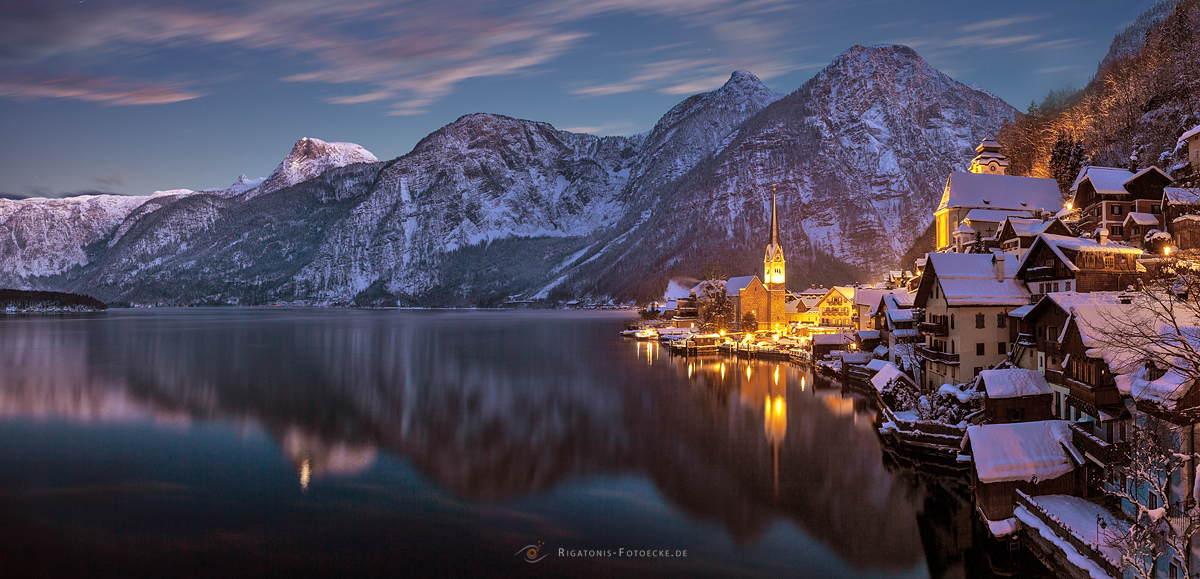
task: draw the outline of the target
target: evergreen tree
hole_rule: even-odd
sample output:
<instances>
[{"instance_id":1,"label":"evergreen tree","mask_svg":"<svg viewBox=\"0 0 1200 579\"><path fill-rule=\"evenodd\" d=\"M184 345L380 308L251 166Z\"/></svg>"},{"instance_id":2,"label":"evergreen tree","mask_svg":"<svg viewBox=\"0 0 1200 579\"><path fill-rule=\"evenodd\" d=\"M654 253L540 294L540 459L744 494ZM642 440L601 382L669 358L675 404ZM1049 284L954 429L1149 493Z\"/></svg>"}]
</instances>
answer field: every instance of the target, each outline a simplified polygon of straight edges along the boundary
<instances>
[{"instance_id":1,"label":"evergreen tree","mask_svg":"<svg viewBox=\"0 0 1200 579\"><path fill-rule=\"evenodd\" d=\"M1052 175L1059 185L1060 191L1064 194L1068 193L1072 184L1085 164L1085 156L1082 141L1067 137L1060 137L1053 146L1049 163Z\"/></svg>"}]
</instances>

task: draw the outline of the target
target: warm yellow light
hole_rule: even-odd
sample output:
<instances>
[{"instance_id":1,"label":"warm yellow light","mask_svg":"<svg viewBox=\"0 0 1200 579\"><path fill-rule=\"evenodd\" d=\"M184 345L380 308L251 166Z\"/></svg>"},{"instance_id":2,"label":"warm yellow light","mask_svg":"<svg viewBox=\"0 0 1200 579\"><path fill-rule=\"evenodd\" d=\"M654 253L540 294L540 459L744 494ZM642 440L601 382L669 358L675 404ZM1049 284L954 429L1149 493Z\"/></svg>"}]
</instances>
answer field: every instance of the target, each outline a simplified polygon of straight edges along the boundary
<instances>
[{"instance_id":1,"label":"warm yellow light","mask_svg":"<svg viewBox=\"0 0 1200 579\"><path fill-rule=\"evenodd\" d=\"M1171 250L1170 246L1168 246L1164 248L1164 255L1169 255Z\"/></svg>"},{"instance_id":2,"label":"warm yellow light","mask_svg":"<svg viewBox=\"0 0 1200 579\"><path fill-rule=\"evenodd\" d=\"M1067 202L1065 207L1069 212L1072 208L1072 204L1071 202Z\"/></svg>"},{"instance_id":3,"label":"warm yellow light","mask_svg":"<svg viewBox=\"0 0 1200 579\"><path fill-rule=\"evenodd\" d=\"M723 337L726 335L726 331L722 329L722 330L719 331L719 335Z\"/></svg>"},{"instance_id":4,"label":"warm yellow light","mask_svg":"<svg viewBox=\"0 0 1200 579\"><path fill-rule=\"evenodd\" d=\"M311 466L310 457L306 455L302 462L300 473L300 482L302 491L307 491L309 486L311 475Z\"/></svg>"},{"instance_id":5,"label":"warm yellow light","mask_svg":"<svg viewBox=\"0 0 1200 579\"><path fill-rule=\"evenodd\" d=\"M774 409L775 414L782 414L783 410L783 403L784 401L782 396L775 398L775 402Z\"/></svg>"},{"instance_id":6,"label":"warm yellow light","mask_svg":"<svg viewBox=\"0 0 1200 579\"><path fill-rule=\"evenodd\" d=\"M747 367L747 379L750 379L751 375L751 369L748 365Z\"/></svg>"}]
</instances>

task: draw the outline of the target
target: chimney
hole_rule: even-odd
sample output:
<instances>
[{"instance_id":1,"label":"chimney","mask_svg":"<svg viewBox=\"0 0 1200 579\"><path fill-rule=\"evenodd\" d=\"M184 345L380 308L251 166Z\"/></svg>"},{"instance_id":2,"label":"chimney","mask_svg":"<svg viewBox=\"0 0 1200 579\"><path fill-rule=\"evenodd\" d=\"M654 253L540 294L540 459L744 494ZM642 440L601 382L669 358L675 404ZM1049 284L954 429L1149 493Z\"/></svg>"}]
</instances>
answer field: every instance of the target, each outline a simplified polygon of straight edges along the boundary
<instances>
[{"instance_id":1,"label":"chimney","mask_svg":"<svg viewBox=\"0 0 1200 579\"><path fill-rule=\"evenodd\" d=\"M1102 245L1107 245L1108 237L1110 232L1105 228L1101 228L1098 230L1099 244Z\"/></svg>"},{"instance_id":2,"label":"chimney","mask_svg":"<svg viewBox=\"0 0 1200 579\"><path fill-rule=\"evenodd\" d=\"M998 282L1002 282L1004 280L1005 260L1006 258L1004 253L996 250L993 254L992 262L994 274Z\"/></svg>"}]
</instances>

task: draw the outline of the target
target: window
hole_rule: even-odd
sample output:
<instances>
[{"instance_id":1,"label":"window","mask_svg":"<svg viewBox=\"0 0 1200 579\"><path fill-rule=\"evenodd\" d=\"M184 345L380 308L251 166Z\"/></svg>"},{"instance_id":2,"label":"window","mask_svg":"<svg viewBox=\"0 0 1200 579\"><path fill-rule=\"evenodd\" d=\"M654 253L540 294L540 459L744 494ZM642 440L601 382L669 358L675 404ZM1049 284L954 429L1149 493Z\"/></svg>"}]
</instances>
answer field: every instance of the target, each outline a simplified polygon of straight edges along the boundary
<instances>
[{"instance_id":1,"label":"window","mask_svg":"<svg viewBox=\"0 0 1200 579\"><path fill-rule=\"evenodd\" d=\"M977 356L981 356L985 355L985 344L983 343L977 343L976 346L976 354Z\"/></svg>"},{"instance_id":2,"label":"window","mask_svg":"<svg viewBox=\"0 0 1200 579\"><path fill-rule=\"evenodd\" d=\"M950 340L950 353L955 355L956 351L956 342L952 340L951 342Z\"/></svg>"},{"instance_id":3,"label":"window","mask_svg":"<svg viewBox=\"0 0 1200 579\"><path fill-rule=\"evenodd\" d=\"M997 328L1006 328L1006 317L1007 317L1006 313L998 313L997 316Z\"/></svg>"},{"instance_id":4,"label":"window","mask_svg":"<svg viewBox=\"0 0 1200 579\"><path fill-rule=\"evenodd\" d=\"M1024 417L1024 408L1009 408L1007 411L1007 421L1011 423L1014 422L1021 422Z\"/></svg>"},{"instance_id":5,"label":"window","mask_svg":"<svg viewBox=\"0 0 1200 579\"><path fill-rule=\"evenodd\" d=\"M1057 341L1058 336L1059 332L1057 327L1051 326L1047 328L1047 335L1046 337L1047 341Z\"/></svg>"},{"instance_id":6,"label":"window","mask_svg":"<svg viewBox=\"0 0 1200 579\"><path fill-rule=\"evenodd\" d=\"M1151 491L1148 494L1148 508L1152 510L1159 508L1159 498L1155 492Z\"/></svg>"},{"instance_id":7,"label":"window","mask_svg":"<svg viewBox=\"0 0 1200 579\"><path fill-rule=\"evenodd\" d=\"M1052 410L1054 418L1060 417L1061 393L1057 391L1054 391L1053 406Z\"/></svg>"},{"instance_id":8,"label":"window","mask_svg":"<svg viewBox=\"0 0 1200 579\"><path fill-rule=\"evenodd\" d=\"M1152 203L1150 212L1153 214L1157 214L1161 213L1161 206L1158 204L1153 204Z\"/></svg>"},{"instance_id":9,"label":"window","mask_svg":"<svg viewBox=\"0 0 1200 579\"><path fill-rule=\"evenodd\" d=\"M1000 355L1007 355L1007 346L1006 342L998 342L998 348L997 353Z\"/></svg>"},{"instance_id":10,"label":"window","mask_svg":"<svg viewBox=\"0 0 1200 579\"><path fill-rule=\"evenodd\" d=\"M1065 282L1065 287L1064 291L1069 292L1071 291L1071 288L1072 282L1068 281Z\"/></svg>"},{"instance_id":11,"label":"window","mask_svg":"<svg viewBox=\"0 0 1200 579\"><path fill-rule=\"evenodd\" d=\"M1115 204L1111 206L1112 215L1121 215L1122 213L1122 207L1119 205Z\"/></svg>"},{"instance_id":12,"label":"window","mask_svg":"<svg viewBox=\"0 0 1200 579\"><path fill-rule=\"evenodd\" d=\"M949 328L954 330L955 326L955 318L954 314L950 314L950 321Z\"/></svg>"},{"instance_id":13,"label":"window","mask_svg":"<svg viewBox=\"0 0 1200 579\"><path fill-rule=\"evenodd\" d=\"M973 369L974 375L978 376L979 374L983 369L983 367L974 367Z\"/></svg>"},{"instance_id":14,"label":"window","mask_svg":"<svg viewBox=\"0 0 1200 579\"><path fill-rule=\"evenodd\" d=\"M1123 236L1123 225L1115 225L1111 227L1112 231L1112 236Z\"/></svg>"},{"instance_id":15,"label":"window","mask_svg":"<svg viewBox=\"0 0 1200 579\"><path fill-rule=\"evenodd\" d=\"M1104 267L1107 269L1113 269L1115 264L1114 257L1110 255L1104 257Z\"/></svg>"},{"instance_id":16,"label":"window","mask_svg":"<svg viewBox=\"0 0 1200 579\"><path fill-rule=\"evenodd\" d=\"M975 315L975 328L985 328L985 315L981 313Z\"/></svg>"},{"instance_id":17,"label":"window","mask_svg":"<svg viewBox=\"0 0 1200 579\"><path fill-rule=\"evenodd\" d=\"M1052 291L1055 293L1059 292L1059 284L1058 282L1054 282Z\"/></svg>"}]
</instances>

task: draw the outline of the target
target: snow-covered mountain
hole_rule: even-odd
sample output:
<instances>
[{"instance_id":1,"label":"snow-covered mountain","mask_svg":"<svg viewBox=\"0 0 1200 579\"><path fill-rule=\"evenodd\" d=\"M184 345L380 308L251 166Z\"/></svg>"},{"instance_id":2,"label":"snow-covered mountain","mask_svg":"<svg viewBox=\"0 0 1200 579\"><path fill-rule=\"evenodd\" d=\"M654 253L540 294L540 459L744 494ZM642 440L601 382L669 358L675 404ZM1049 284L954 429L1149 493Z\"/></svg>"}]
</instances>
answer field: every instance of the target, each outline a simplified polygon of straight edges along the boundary
<instances>
[{"instance_id":1,"label":"snow-covered mountain","mask_svg":"<svg viewBox=\"0 0 1200 579\"><path fill-rule=\"evenodd\" d=\"M791 285L849 280L890 269L929 221L947 172L966 167L978 142L1016 112L989 92L961 85L932 68L908 47L853 47L798 90L786 96L773 93L752 74L738 70L723 87L684 99L643 136L603 137L559 131L547 124L486 114L467 115L426 137L408 155L383 163L357 145L300 139L273 174L261 182L240 178L230 189L121 199L85 232L53 231L55 223L81 223L79 212L64 208L32 219L32 207L52 201L1 201L7 214L31 213L19 219L0 217L0 280L1 284L84 292L108 300L160 303L260 303L271 302L451 305L488 305L516 298L642 298L660 294L671 276L697 274L704 265L718 264L731 274L757 272L765 237L771 191L778 193ZM44 239L40 246L19 245L13 239Z\"/></svg>"}]
</instances>

